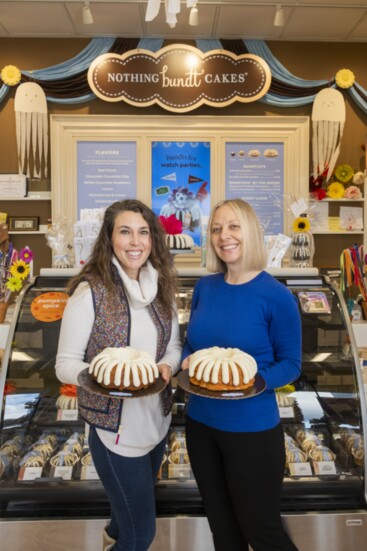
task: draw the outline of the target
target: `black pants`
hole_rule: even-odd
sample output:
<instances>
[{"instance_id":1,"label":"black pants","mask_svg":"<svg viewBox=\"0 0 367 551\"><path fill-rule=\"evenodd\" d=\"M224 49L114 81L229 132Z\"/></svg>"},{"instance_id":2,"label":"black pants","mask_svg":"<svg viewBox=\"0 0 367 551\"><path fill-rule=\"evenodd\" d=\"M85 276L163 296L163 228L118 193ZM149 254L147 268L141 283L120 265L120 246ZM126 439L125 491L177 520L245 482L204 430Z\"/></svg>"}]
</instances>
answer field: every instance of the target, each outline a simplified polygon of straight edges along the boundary
<instances>
[{"instance_id":1,"label":"black pants","mask_svg":"<svg viewBox=\"0 0 367 551\"><path fill-rule=\"evenodd\" d=\"M280 513L281 493L284 471L285 455L283 429L280 424L273 429L261 432L251 433L226 432L217 430L187 418L186 425L187 446L194 475L201 493L212 534L216 551L247 551L250 544L254 551L298 551L283 529Z\"/></svg>"}]
</instances>

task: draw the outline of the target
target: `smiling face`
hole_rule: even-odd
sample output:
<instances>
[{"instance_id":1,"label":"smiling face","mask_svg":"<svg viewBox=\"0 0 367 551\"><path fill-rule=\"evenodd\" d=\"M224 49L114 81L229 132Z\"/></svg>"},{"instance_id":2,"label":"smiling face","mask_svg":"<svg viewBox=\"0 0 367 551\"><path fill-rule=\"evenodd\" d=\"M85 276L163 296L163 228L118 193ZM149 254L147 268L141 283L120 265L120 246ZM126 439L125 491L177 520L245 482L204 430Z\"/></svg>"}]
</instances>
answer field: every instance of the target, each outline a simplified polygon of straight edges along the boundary
<instances>
[{"instance_id":1,"label":"smiling face","mask_svg":"<svg viewBox=\"0 0 367 551\"><path fill-rule=\"evenodd\" d=\"M151 234L148 223L144 219L141 213L137 213L132 211L123 211L116 217L112 234L111 242L114 253L125 273L132 279L138 279L139 271L149 257L152 247L152 243Z\"/></svg>"},{"instance_id":2,"label":"smiling face","mask_svg":"<svg viewBox=\"0 0 367 551\"><path fill-rule=\"evenodd\" d=\"M233 209L229 206L224 204L215 211L213 217L211 227L211 243L217 256L226 264L228 268L242 268L243 264L243 244L244 240L240 223Z\"/></svg>"}]
</instances>

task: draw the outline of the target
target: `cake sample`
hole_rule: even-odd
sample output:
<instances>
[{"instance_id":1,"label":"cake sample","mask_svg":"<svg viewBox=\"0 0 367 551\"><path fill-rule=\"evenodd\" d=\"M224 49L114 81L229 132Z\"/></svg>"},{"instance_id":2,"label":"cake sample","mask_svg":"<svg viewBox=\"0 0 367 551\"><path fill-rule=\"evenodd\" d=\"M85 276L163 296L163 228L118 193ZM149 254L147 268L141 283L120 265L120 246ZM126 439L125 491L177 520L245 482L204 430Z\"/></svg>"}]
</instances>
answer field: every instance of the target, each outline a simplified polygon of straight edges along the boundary
<instances>
[{"instance_id":1,"label":"cake sample","mask_svg":"<svg viewBox=\"0 0 367 551\"><path fill-rule=\"evenodd\" d=\"M194 242L191 236L187 234L181 234L171 235L167 234L166 236L166 240L167 244L170 249L179 250L185 250L190 249L194 247Z\"/></svg>"},{"instance_id":2,"label":"cake sample","mask_svg":"<svg viewBox=\"0 0 367 551\"><path fill-rule=\"evenodd\" d=\"M206 349L200 350L191 355L189 359L189 373L190 383L212 391L244 390L254 385L257 366L255 359L253 357L237 348L227 348L214 347Z\"/></svg>"},{"instance_id":3,"label":"cake sample","mask_svg":"<svg viewBox=\"0 0 367 551\"><path fill-rule=\"evenodd\" d=\"M60 387L60 394L56 401L56 408L63 410L73 410L78 408L78 405L76 389L76 385L65 384Z\"/></svg>"},{"instance_id":4,"label":"cake sample","mask_svg":"<svg viewBox=\"0 0 367 551\"><path fill-rule=\"evenodd\" d=\"M287 393L283 392L276 392L276 400L279 408L280 407L292 407L294 404L294 398L287 395Z\"/></svg>"},{"instance_id":5,"label":"cake sample","mask_svg":"<svg viewBox=\"0 0 367 551\"><path fill-rule=\"evenodd\" d=\"M310 451L309 454L312 460L317 461L334 461L336 456L335 455L328 447L324 446L317 446Z\"/></svg>"},{"instance_id":6,"label":"cake sample","mask_svg":"<svg viewBox=\"0 0 367 551\"><path fill-rule=\"evenodd\" d=\"M59 452L54 456L50 459L50 461L51 465L55 467L58 466L73 466L77 463L79 459L78 455L69 451L64 450Z\"/></svg>"},{"instance_id":7,"label":"cake sample","mask_svg":"<svg viewBox=\"0 0 367 551\"><path fill-rule=\"evenodd\" d=\"M290 448L286 450L286 465L288 468L290 463L303 463L307 462L307 454L299 449L300 448Z\"/></svg>"},{"instance_id":8,"label":"cake sample","mask_svg":"<svg viewBox=\"0 0 367 551\"><path fill-rule=\"evenodd\" d=\"M94 380L104 388L122 390L128 390L132 391L147 388L153 384L159 377L159 371L154 359L149 353L142 351L137 351L131 347L115 348L110 347L105 349L92 360L89 369L89 373Z\"/></svg>"},{"instance_id":9,"label":"cake sample","mask_svg":"<svg viewBox=\"0 0 367 551\"><path fill-rule=\"evenodd\" d=\"M160 222L166 233L166 242L168 247L173 250L189 250L195 246L194 242L191 236L187 234L182 233L183 227L182 222L173 215L168 217L160 216L159 218Z\"/></svg>"}]
</instances>

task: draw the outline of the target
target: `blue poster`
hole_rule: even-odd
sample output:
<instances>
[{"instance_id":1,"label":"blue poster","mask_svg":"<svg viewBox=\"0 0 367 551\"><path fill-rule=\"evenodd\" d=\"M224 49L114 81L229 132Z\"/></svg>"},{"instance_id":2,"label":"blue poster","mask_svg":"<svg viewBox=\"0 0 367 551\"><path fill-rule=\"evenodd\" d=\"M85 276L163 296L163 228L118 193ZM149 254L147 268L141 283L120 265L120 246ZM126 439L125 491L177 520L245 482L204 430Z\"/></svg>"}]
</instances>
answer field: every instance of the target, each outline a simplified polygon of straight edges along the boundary
<instances>
[{"instance_id":1,"label":"blue poster","mask_svg":"<svg viewBox=\"0 0 367 551\"><path fill-rule=\"evenodd\" d=\"M188 233L193 238L195 245L200 246L201 236L201 229L203 222L208 218L210 211L210 142L152 142L152 209L159 216L168 217L174 215L182 224L184 233Z\"/></svg>"},{"instance_id":2,"label":"blue poster","mask_svg":"<svg viewBox=\"0 0 367 551\"><path fill-rule=\"evenodd\" d=\"M241 198L250 204L254 208L266 235L273 235L283 233L284 207L284 143L247 142L243 143L233 142L226 145L226 184L225 195L226 199Z\"/></svg>"},{"instance_id":3,"label":"blue poster","mask_svg":"<svg viewBox=\"0 0 367 551\"><path fill-rule=\"evenodd\" d=\"M136 197L136 142L126 142L121 141L113 142L107 141L103 142L79 141L77 145L77 177L78 199L78 219L81 209L105 208L112 204L113 202Z\"/></svg>"}]
</instances>

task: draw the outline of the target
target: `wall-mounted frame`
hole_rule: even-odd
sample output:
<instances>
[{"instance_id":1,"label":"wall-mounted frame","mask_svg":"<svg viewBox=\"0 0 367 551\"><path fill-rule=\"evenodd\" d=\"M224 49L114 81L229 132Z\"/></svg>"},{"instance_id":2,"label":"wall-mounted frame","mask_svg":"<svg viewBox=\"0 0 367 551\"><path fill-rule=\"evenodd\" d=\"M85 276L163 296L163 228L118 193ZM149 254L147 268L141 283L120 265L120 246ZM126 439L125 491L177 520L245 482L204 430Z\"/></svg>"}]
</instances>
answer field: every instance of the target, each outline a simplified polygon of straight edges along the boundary
<instances>
[{"instance_id":1,"label":"wall-mounted frame","mask_svg":"<svg viewBox=\"0 0 367 551\"><path fill-rule=\"evenodd\" d=\"M135 144L136 156L136 197L151 206L152 196L152 143L157 142L208 142L211 151L210 158L210 206L225 198L228 169L226 165L226 143L250 143L280 145L283 159L281 188L283 196L279 198L279 202L284 203L284 197L308 198L309 164L309 117L298 117L182 116L163 116L68 115L51 115L52 218L55 222L65 216L73 223L77 220L77 197L78 191L77 168L78 142L129 142ZM182 255L182 263L190 265L200 263L200 254ZM284 214L283 231L287 233L291 227L291 219L283 203ZM181 265L181 258L174 260Z\"/></svg>"},{"instance_id":2,"label":"wall-mounted frame","mask_svg":"<svg viewBox=\"0 0 367 551\"><path fill-rule=\"evenodd\" d=\"M39 217L22 217L9 217L9 231L16 232L38 231L39 227Z\"/></svg>"}]
</instances>

